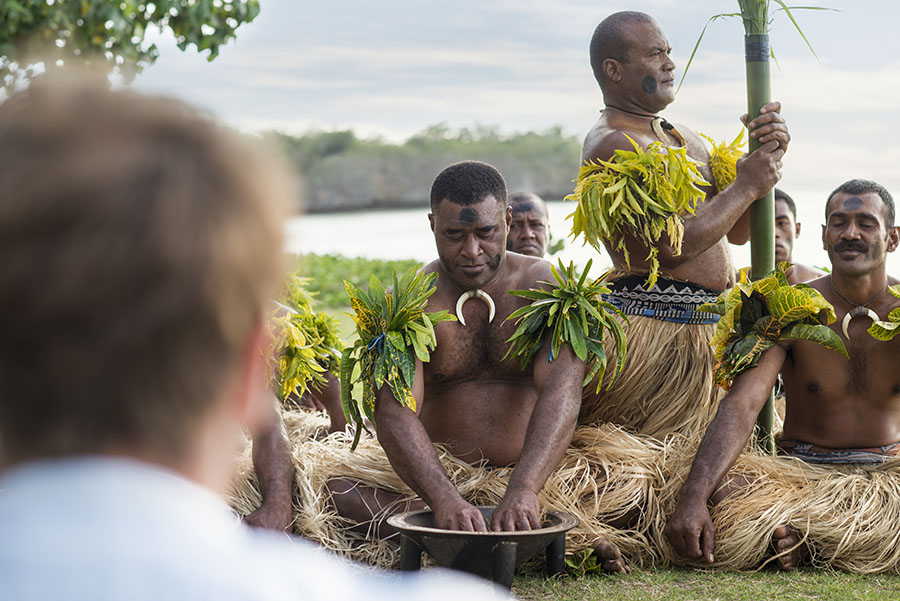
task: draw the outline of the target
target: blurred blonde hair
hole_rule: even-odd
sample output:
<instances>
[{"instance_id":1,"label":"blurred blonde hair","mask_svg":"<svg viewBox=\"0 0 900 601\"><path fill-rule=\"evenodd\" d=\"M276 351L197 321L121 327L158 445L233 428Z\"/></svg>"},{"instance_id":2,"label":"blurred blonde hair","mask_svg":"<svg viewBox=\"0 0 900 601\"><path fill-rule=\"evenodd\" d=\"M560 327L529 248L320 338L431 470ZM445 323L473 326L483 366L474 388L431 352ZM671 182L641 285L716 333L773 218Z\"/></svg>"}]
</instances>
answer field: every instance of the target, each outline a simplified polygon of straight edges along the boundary
<instances>
[{"instance_id":1,"label":"blurred blonde hair","mask_svg":"<svg viewBox=\"0 0 900 601\"><path fill-rule=\"evenodd\" d=\"M178 458L198 420L222 398L229 373L235 370L264 314L264 303L281 276L282 223L293 185L282 165L254 144L181 102L108 89L107 83L81 74L42 78L0 105L0 331L0 454L7 463L32 457L90 453L111 449L137 449Z\"/></svg>"}]
</instances>

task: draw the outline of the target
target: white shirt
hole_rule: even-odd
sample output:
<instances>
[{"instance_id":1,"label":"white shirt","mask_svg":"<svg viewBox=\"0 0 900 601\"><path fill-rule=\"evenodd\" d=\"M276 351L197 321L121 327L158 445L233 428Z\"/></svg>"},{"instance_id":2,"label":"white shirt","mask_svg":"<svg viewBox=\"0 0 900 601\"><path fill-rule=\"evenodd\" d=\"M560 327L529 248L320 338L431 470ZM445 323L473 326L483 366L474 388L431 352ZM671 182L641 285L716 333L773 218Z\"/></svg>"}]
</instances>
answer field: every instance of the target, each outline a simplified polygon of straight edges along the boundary
<instances>
[{"instance_id":1,"label":"white shirt","mask_svg":"<svg viewBox=\"0 0 900 601\"><path fill-rule=\"evenodd\" d=\"M357 568L304 541L246 527L237 520L218 495L161 466L120 458L83 457L31 463L17 467L0 477L0 598L11 601L88 601L213 600L217 601L301 599L307 601L438 599L477 601L496 598L497 592L486 583L455 574L432 575L410 579Z\"/></svg>"}]
</instances>

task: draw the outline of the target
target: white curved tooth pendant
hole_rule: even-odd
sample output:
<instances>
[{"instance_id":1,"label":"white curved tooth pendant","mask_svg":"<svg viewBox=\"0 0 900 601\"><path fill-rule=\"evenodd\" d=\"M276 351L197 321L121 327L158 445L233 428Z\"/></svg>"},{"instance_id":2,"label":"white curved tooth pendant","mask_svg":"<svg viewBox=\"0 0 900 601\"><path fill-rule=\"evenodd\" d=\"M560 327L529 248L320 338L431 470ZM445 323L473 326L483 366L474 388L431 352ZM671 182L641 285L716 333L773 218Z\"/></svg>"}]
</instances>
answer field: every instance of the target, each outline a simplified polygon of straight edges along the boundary
<instances>
[{"instance_id":1,"label":"white curved tooth pendant","mask_svg":"<svg viewBox=\"0 0 900 601\"><path fill-rule=\"evenodd\" d=\"M469 290L460 295L456 304L456 315L460 323L464 326L466 326L465 318L462 311L465 303L468 299L475 298L481 300L486 303L489 309L489 323L492 322L495 316L495 304L491 297L484 291L480 289L476 289L474 290Z\"/></svg>"},{"instance_id":2,"label":"white curved tooth pendant","mask_svg":"<svg viewBox=\"0 0 900 601\"><path fill-rule=\"evenodd\" d=\"M848 331L849 324L853 317L862 316L868 316L873 322L873 323L880 320L879 316L872 309L861 306L857 306L846 313L842 321L842 331L845 338L849 339L850 337Z\"/></svg>"}]
</instances>

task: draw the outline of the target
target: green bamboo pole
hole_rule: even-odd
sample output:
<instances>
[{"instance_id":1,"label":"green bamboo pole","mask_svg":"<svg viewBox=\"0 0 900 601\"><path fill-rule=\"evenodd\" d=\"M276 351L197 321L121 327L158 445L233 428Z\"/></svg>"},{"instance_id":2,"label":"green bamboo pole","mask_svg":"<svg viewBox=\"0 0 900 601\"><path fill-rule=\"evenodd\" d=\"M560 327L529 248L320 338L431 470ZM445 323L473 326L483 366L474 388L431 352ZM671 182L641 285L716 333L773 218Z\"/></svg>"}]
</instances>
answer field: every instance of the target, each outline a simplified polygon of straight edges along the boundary
<instances>
[{"instance_id":1,"label":"green bamboo pole","mask_svg":"<svg viewBox=\"0 0 900 601\"><path fill-rule=\"evenodd\" d=\"M749 15L744 11L745 37L745 56L749 121L758 115L761 107L771 100L770 82L768 34L765 30L767 26L767 1L756 1L754 8L756 15ZM774 269L774 193L771 189L764 197L754 202L750 209L751 245L751 278L759 279ZM761 449L774 454L774 392L770 392L769 397L757 420L758 443ZM751 153L759 147L759 142L751 137L748 148ZM746 3L739 0L743 13Z\"/></svg>"}]
</instances>

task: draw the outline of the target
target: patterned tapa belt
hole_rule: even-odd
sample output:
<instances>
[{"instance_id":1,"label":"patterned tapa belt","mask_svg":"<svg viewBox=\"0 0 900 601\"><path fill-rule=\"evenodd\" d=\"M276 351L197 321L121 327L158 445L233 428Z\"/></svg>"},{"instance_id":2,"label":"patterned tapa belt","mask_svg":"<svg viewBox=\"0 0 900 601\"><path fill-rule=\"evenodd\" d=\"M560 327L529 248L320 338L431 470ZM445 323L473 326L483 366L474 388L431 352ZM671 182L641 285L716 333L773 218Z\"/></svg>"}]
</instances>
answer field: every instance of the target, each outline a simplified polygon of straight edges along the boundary
<instances>
[{"instance_id":1,"label":"patterned tapa belt","mask_svg":"<svg viewBox=\"0 0 900 601\"><path fill-rule=\"evenodd\" d=\"M650 289L644 287L646 275L630 275L617 278L607 284L612 291L604 299L618 308L626 315L641 316L664 321L689 324L715 324L720 316L710 313L698 312L697 308L702 304L715 301L720 293L691 282L672 280L660 277Z\"/></svg>"}]
</instances>

